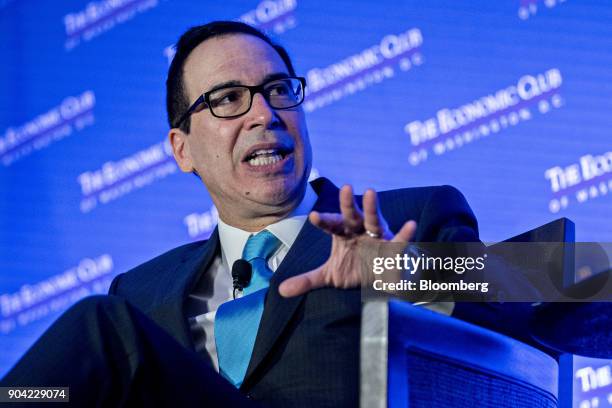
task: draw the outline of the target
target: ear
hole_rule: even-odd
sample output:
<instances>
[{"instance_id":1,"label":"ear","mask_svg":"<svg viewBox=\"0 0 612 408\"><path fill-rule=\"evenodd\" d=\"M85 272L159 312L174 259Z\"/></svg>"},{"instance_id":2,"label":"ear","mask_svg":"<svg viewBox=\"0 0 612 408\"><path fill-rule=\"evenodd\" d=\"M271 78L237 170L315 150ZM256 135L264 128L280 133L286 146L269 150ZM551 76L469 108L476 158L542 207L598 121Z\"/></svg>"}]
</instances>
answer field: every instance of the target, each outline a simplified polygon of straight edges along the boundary
<instances>
[{"instance_id":1,"label":"ear","mask_svg":"<svg viewBox=\"0 0 612 408\"><path fill-rule=\"evenodd\" d=\"M172 147L174 157L180 169L184 172L192 172L195 170L191 156L189 144L188 135L179 128L171 128L168 134L169 140Z\"/></svg>"}]
</instances>

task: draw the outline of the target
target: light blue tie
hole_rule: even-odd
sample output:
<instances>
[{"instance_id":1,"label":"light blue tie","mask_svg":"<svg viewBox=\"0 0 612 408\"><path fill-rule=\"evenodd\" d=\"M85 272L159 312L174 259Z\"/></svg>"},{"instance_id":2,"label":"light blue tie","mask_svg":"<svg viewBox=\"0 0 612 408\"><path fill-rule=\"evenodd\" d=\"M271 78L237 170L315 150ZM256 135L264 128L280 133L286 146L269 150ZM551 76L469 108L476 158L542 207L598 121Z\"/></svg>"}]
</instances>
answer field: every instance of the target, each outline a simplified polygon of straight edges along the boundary
<instances>
[{"instance_id":1,"label":"light blue tie","mask_svg":"<svg viewBox=\"0 0 612 408\"><path fill-rule=\"evenodd\" d=\"M217 310L215 320L215 337L220 373L238 388L242 383L250 360L263 310L265 298L272 272L267 265L267 259L271 256L281 243L271 232L265 230L248 238L243 253L243 259L247 260L252 266L252 277L248 286L244 288L243 297L222 304Z\"/></svg>"}]
</instances>

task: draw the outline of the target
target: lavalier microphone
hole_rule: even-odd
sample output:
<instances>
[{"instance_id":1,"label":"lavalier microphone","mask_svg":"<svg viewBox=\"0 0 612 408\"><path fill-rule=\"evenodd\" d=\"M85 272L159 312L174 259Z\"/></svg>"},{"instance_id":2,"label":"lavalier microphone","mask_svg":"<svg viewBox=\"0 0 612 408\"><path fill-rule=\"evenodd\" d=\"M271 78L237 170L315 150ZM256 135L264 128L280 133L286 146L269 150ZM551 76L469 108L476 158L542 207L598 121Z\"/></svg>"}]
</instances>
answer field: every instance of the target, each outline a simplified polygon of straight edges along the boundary
<instances>
[{"instance_id":1,"label":"lavalier microphone","mask_svg":"<svg viewBox=\"0 0 612 408\"><path fill-rule=\"evenodd\" d=\"M233 280L233 294L234 300L236 297L236 291L238 290L242 291L250 282L252 275L252 268L251 264L247 261L243 259L238 259L233 264L231 273Z\"/></svg>"}]
</instances>

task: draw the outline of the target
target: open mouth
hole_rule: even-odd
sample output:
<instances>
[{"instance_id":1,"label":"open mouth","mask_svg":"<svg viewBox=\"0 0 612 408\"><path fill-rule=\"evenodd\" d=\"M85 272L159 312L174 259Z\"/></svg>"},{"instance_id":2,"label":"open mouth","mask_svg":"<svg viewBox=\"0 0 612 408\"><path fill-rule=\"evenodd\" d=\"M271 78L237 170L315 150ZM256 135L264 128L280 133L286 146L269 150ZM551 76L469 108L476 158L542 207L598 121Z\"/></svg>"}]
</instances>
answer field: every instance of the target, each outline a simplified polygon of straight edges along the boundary
<instances>
[{"instance_id":1,"label":"open mouth","mask_svg":"<svg viewBox=\"0 0 612 408\"><path fill-rule=\"evenodd\" d=\"M292 149L280 147L275 147L273 148L268 148L256 149L247 155L243 161L247 163L251 166L257 167L262 166L267 166L272 165L281 161L285 159L288 155L292 153Z\"/></svg>"}]
</instances>

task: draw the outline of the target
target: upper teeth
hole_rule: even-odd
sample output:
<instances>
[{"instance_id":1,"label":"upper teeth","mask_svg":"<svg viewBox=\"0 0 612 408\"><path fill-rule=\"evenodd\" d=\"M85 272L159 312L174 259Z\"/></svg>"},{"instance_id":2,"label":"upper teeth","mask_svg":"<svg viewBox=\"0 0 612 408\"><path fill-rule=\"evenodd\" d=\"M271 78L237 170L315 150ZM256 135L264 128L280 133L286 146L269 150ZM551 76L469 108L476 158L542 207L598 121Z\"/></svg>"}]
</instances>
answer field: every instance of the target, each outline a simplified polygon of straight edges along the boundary
<instances>
[{"instance_id":1,"label":"upper teeth","mask_svg":"<svg viewBox=\"0 0 612 408\"><path fill-rule=\"evenodd\" d=\"M251 154L248 163L253 166L258 166L269 165L277 162L282 160L282 156L277 149L261 149L257 150Z\"/></svg>"},{"instance_id":2,"label":"upper teeth","mask_svg":"<svg viewBox=\"0 0 612 408\"><path fill-rule=\"evenodd\" d=\"M277 150L273 149L259 149L261 150L257 150L250 155L252 156L256 156L261 155L274 153Z\"/></svg>"}]
</instances>

